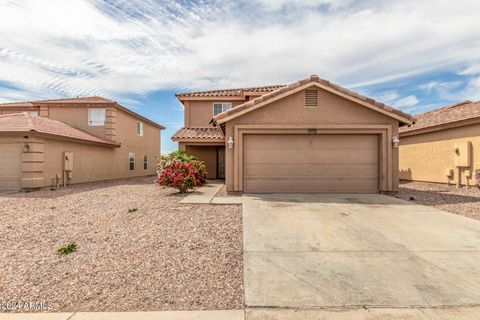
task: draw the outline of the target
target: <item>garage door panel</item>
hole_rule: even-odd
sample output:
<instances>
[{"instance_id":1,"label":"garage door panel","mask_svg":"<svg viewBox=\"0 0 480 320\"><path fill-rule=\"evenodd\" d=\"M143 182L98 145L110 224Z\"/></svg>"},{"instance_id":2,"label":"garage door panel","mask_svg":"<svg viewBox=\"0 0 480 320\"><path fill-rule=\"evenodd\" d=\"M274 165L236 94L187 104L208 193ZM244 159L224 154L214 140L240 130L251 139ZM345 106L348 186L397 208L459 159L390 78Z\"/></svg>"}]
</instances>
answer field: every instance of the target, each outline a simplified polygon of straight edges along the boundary
<instances>
[{"instance_id":1,"label":"garage door panel","mask_svg":"<svg viewBox=\"0 0 480 320\"><path fill-rule=\"evenodd\" d=\"M244 192L365 192L374 193L378 191L378 137L373 135L284 135L246 135L244 139Z\"/></svg>"}]
</instances>

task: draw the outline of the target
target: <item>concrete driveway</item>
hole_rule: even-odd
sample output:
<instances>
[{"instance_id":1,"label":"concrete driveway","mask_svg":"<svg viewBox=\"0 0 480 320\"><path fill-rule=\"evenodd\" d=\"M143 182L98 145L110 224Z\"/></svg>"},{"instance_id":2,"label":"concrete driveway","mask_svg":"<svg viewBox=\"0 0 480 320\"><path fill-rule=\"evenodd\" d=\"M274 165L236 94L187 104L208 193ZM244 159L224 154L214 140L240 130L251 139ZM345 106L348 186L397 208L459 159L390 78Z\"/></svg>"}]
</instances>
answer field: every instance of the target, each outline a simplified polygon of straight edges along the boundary
<instances>
[{"instance_id":1,"label":"concrete driveway","mask_svg":"<svg viewBox=\"0 0 480 320\"><path fill-rule=\"evenodd\" d=\"M480 304L480 221L469 219L429 207L417 205L388 196L378 195L300 195L283 194L279 195L243 195L245 300L247 307L335 308L340 307L411 307L468 306Z\"/></svg>"}]
</instances>

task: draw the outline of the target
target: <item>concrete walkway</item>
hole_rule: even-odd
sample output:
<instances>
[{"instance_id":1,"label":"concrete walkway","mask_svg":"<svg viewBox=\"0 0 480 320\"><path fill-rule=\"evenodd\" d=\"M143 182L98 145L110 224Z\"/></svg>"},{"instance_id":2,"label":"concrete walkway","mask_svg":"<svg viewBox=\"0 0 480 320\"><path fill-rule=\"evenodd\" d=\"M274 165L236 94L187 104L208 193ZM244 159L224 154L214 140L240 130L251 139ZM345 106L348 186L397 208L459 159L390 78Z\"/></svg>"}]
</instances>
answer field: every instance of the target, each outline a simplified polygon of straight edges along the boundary
<instances>
[{"instance_id":1,"label":"concrete walkway","mask_svg":"<svg viewBox=\"0 0 480 320\"><path fill-rule=\"evenodd\" d=\"M245 300L247 307L330 308L376 308L459 307L480 305L480 221L470 219L429 207L417 205L391 197L380 195L243 195Z\"/></svg>"},{"instance_id":2,"label":"concrete walkway","mask_svg":"<svg viewBox=\"0 0 480 320\"><path fill-rule=\"evenodd\" d=\"M217 197L215 196L222 187L223 187L224 183L223 181L210 181L204 186L199 188L190 194L180 201L180 203L187 204L225 204L223 205L232 204L242 204L242 196Z\"/></svg>"},{"instance_id":3,"label":"concrete walkway","mask_svg":"<svg viewBox=\"0 0 480 320\"><path fill-rule=\"evenodd\" d=\"M4 313L0 313L0 320L227 320L244 320L244 310L220 310L218 311L170 311L148 312L90 312L68 313L12 313L8 314Z\"/></svg>"}]
</instances>

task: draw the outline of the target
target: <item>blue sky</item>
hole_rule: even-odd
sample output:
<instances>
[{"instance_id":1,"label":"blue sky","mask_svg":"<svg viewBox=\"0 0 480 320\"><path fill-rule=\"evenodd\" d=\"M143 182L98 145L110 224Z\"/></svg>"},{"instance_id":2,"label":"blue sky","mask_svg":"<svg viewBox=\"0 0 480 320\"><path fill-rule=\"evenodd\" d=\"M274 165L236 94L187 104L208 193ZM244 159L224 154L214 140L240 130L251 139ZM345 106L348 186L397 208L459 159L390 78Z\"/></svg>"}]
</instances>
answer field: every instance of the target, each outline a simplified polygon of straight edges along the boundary
<instances>
[{"instance_id":1,"label":"blue sky","mask_svg":"<svg viewBox=\"0 0 480 320\"><path fill-rule=\"evenodd\" d=\"M183 123L183 110L173 93L194 90L288 83L314 74L414 114L465 99L480 100L480 1L412 0L306 0L302 1L272 0L205 0L201 1L107 0L0 0L0 102L53 98L98 95L113 99L167 127L162 136L162 152L176 150L176 144L170 141L170 137Z\"/></svg>"}]
</instances>

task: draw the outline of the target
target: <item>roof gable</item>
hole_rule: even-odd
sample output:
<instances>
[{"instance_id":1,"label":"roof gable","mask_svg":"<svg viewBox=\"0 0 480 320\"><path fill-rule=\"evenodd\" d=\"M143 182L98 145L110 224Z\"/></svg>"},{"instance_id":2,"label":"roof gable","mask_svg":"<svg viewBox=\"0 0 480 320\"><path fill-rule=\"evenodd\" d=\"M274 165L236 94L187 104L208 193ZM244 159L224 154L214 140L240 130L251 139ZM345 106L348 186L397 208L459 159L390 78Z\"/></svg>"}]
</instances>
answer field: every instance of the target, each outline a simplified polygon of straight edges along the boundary
<instances>
[{"instance_id":1,"label":"roof gable","mask_svg":"<svg viewBox=\"0 0 480 320\"><path fill-rule=\"evenodd\" d=\"M261 96L217 115L212 119L218 123L221 124L237 117L290 95L313 86L317 87L357 103L378 112L382 113L399 121L405 124L411 124L414 120L413 116L402 112L384 104L330 82L319 78L318 76L313 75L305 79L293 83Z\"/></svg>"}]
</instances>

